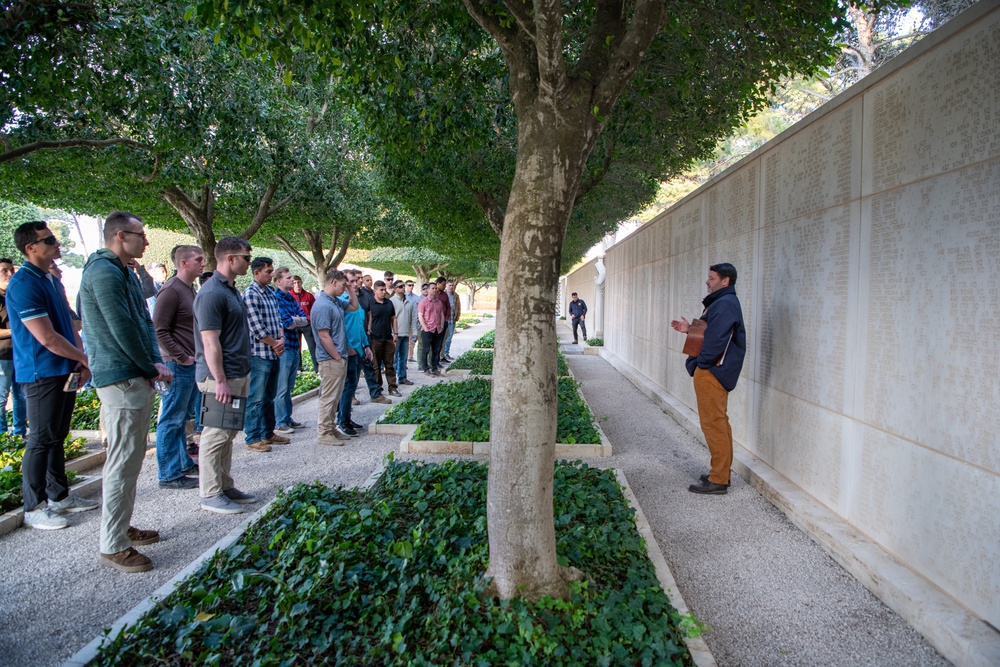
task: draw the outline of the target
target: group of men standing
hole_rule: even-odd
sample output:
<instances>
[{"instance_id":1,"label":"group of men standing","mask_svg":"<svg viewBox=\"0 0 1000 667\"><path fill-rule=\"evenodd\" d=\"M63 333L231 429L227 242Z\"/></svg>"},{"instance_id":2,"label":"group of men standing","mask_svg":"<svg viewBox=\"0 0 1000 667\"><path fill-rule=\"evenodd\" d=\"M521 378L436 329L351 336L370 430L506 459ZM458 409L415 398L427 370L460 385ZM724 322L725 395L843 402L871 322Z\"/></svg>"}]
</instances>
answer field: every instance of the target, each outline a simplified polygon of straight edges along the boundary
<instances>
[{"instance_id":1,"label":"group of men standing","mask_svg":"<svg viewBox=\"0 0 1000 667\"><path fill-rule=\"evenodd\" d=\"M180 245L171 252L176 273L151 289L138 261L149 244L140 216L116 211L104 221L104 247L91 255L84 269L78 301L81 316L76 319L54 267L61 245L45 222L24 223L15 232L15 242L26 261L16 273L12 261L0 259L0 390L24 391L14 397L14 431L20 435L30 425L22 466L26 525L43 529L66 528L66 513L98 509L98 503L69 493L62 445L68 433L78 387L89 381L99 395L107 444L100 537L100 563L129 573L150 570L153 562L134 548L159 541L159 533L130 525L156 392L162 395L156 436L159 485L164 488L199 488L201 509L222 514L240 513L257 498L238 489L231 475L232 443L239 430L204 424L197 462L187 453L187 424L202 399L232 406L245 400L244 427L248 449L263 452L291 440L285 436L304 426L292 418L291 394L301 361L300 332L314 350L313 361L321 376L319 443L342 446L364 427L351 419L354 394L363 371L372 401L390 403L383 393L383 370L389 395L400 396L398 384L413 384L405 373L412 343L419 333L427 372L435 373L446 356L459 307L452 283L439 297L436 283L423 286L424 296L413 295L413 282L375 281L356 270L328 272L323 290L315 297L302 289L301 280L265 257L252 257L250 243L238 237L221 237L214 248L216 271L206 275L204 253L195 245ZM251 271L254 279L241 295L235 280Z\"/></svg>"}]
</instances>

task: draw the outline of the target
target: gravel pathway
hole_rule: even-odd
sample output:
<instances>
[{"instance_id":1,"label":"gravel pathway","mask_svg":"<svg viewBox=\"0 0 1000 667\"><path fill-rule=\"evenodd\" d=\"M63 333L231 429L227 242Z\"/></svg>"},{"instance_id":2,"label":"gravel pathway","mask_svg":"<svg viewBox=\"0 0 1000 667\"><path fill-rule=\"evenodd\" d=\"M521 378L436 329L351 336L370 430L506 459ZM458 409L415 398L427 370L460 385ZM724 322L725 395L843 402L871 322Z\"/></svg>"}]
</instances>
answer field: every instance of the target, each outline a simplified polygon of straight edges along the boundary
<instances>
[{"instance_id":1,"label":"gravel pathway","mask_svg":"<svg viewBox=\"0 0 1000 667\"><path fill-rule=\"evenodd\" d=\"M906 666L950 664L910 626L844 570L759 493L734 474L727 496L702 496L686 491L708 467L708 449L651 401L601 357L567 354L574 377L583 382L582 391L600 423L614 448L614 456L602 463L623 470L640 504L689 608L708 628L704 636L720 666ZM562 343L572 341L571 334L560 327Z\"/></svg>"},{"instance_id":2,"label":"gravel pathway","mask_svg":"<svg viewBox=\"0 0 1000 667\"><path fill-rule=\"evenodd\" d=\"M721 666L840 665L944 665L949 664L913 630L844 571L753 489L735 477L728 496L696 496L685 489L707 466L707 450L600 357L568 355L574 374L584 382L583 390L614 447L615 456L593 464L623 469L641 504L688 605L707 627L706 639ZM145 457L133 525L160 530L163 541L140 549L154 560L153 572L125 575L97 565L99 512L71 516L71 528L60 531L19 530L0 538L0 628L0 665L43 667L59 665L247 517L210 514L198 509L197 491L160 490L156 485L155 455ZM360 485L388 452L398 450L399 436L363 436L345 448L315 446L316 398L295 406L296 418L309 424L291 443L266 454L248 452L237 439L232 470L238 486L267 500L287 485L318 480L329 485ZM456 357L489 328L490 321L454 335L453 352ZM355 421L370 423L387 408L364 400L355 410ZM410 372L415 387L401 387L404 394L429 380L420 372ZM422 456L423 460L442 460L447 456ZM559 328L564 343L571 335Z\"/></svg>"},{"instance_id":3,"label":"gravel pathway","mask_svg":"<svg viewBox=\"0 0 1000 667\"><path fill-rule=\"evenodd\" d=\"M161 542L138 549L153 560L155 570L138 574L126 574L98 565L100 510L70 515L70 528L53 532L22 528L0 538L0 666L48 667L61 664L243 521L250 515L220 515L200 510L197 490L164 490L157 487L155 450L149 449L139 478L133 526L161 531ZM387 453L398 451L400 436L363 435L347 447L328 447L316 445L316 397L295 406L294 417L308 426L295 434L291 445L275 446L270 454L246 451L241 434L234 443L233 476L239 489L257 494L262 502L247 507L252 513L279 490L296 483L318 481L330 485L354 486L364 482ZM362 375L357 395L363 404L354 407L353 420L363 424L374 422L389 406L369 403ZM493 326L493 319L454 334L451 356L456 357ZM416 385L399 387L404 397L419 386L432 382L411 363L408 376Z\"/></svg>"}]
</instances>

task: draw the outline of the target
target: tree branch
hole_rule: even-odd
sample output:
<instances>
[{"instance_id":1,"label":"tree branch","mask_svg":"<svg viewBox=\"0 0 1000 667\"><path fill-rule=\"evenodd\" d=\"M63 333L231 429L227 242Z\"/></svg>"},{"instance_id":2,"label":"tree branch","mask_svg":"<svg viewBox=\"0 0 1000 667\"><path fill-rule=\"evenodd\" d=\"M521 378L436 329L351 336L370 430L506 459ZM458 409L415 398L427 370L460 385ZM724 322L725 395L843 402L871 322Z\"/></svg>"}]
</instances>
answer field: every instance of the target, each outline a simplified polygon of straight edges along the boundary
<instances>
[{"instance_id":1,"label":"tree branch","mask_svg":"<svg viewBox=\"0 0 1000 667\"><path fill-rule=\"evenodd\" d=\"M529 4L520 0L504 0L503 4L507 11L512 15L526 35L533 41L537 41L537 32L534 17L529 8Z\"/></svg>"},{"instance_id":2,"label":"tree branch","mask_svg":"<svg viewBox=\"0 0 1000 667\"><path fill-rule=\"evenodd\" d=\"M140 180L144 183L148 184L152 182L158 174L160 167L160 154L156 153L154 156L154 162L153 169L151 174L147 176L140 176Z\"/></svg>"},{"instance_id":3,"label":"tree branch","mask_svg":"<svg viewBox=\"0 0 1000 667\"><path fill-rule=\"evenodd\" d=\"M486 0L462 0L471 17L495 40L504 52L511 53L515 50L515 42L517 34L517 27L504 28L498 18L490 10L491 4Z\"/></svg>"},{"instance_id":4,"label":"tree branch","mask_svg":"<svg viewBox=\"0 0 1000 667\"><path fill-rule=\"evenodd\" d=\"M601 182L605 177L612 164L614 156L614 151L616 143L614 137L609 134L607 143L603 162L597 171L590 174L588 178L580 185L573 205L578 203L584 196Z\"/></svg>"},{"instance_id":5,"label":"tree branch","mask_svg":"<svg viewBox=\"0 0 1000 667\"><path fill-rule=\"evenodd\" d=\"M293 257L298 264L312 273L315 273L315 265L307 259L293 246L291 242L287 240L282 234L276 234L275 239L281 247Z\"/></svg>"},{"instance_id":6,"label":"tree branch","mask_svg":"<svg viewBox=\"0 0 1000 667\"><path fill-rule=\"evenodd\" d=\"M630 22L618 48L611 47L612 55L607 68L597 83L593 101L601 115L609 114L612 106L640 64L644 55L658 32L662 29L667 17L667 5L660 0L637 0Z\"/></svg>"},{"instance_id":7,"label":"tree branch","mask_svg":"<svg viewBox=\"0 0 1000 667\"><path fill-rule=\"evenodd\" d=\"M252 237L260 228L268 217L272 212L269 207L275 193L279 186L278 184L271 184L266 189L264 194L260 199L257 211L251 223L238 237L249 241Z\"/></svg>"},{"instance_id":8,"label":"tree branch","mask_svg":"<svg viewBox=\"0 0 1000 667\"><path fill-rule=\"evenodd\" d=\"M23 145L17 148L6 150L0 153L0 163L10 162L25 155L44 149L59 149L75 147L84 147L99 148L117 145L123 145L149 151L153 150L153 146L142 144L133 140L122 138L101 140L72 139L53 141L38 141ZM5 139L4 144L9 147L8 143Z\"/></svg>"},{"instance_id":9,"label":"tree branch","mask_svg":"<svg viewBox=\"0 0 1000 667\"><path fill-rule=\"evenodd\" d=\"M337 267L343 260L349 248L350 243L353 239L356 233L351 233L345 234L341 242L340 248L335 256L328 262L328 266Z\"/></svg>"}]
</instances>

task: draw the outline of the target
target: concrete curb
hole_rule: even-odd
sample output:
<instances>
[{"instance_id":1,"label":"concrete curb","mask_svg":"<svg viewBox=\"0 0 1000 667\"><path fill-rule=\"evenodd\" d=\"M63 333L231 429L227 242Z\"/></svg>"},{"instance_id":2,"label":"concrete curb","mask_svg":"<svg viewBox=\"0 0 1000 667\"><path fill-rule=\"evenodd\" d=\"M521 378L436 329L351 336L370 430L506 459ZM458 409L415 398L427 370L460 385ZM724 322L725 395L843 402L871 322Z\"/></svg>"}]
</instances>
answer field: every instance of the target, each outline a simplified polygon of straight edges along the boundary
<instances>
[{"instance_id":1,"label":"concrete curb","mask_svg":"<svg viewBox=\"0 0 1000 667\"><path fill-rule=\"evenodd\" d=\"M0 537L14 531L23 525L24 508L23 506L0 515ZM81 481L70 487L70 492L82 495L88 495L102 490L103 481L103 477L99 475L93 475L91 476L82 476Z\"/></svg>"},{"instance_id":2,"label":"concrete curb","mask_svg":"<svg viewBox=\"0 0 1000 667\"><path fill-rule=\"evenodd\" d=\"M867 537L746 449L737 444L734 448L734 470L788 517L790 521L818 544L842 567L915 629L949 660L958 666L983 667L1000 665L1000 634L923 577L889 554ZM701 442L705 442L696 413L678 402L624 361L605 348L598 353L643 393Z\"/></svg>"},{"instance_id":3,"label":"concrete curb","mask_svg":"<svg viewBox=\"0 0 1000 667\"><path fill-rule=\"evenodd\" d=\"M93 468L101 465L106 461L107 455L106 448L101 450L67 461L64 469L79 472Z\"/></svg>"},{"instance_id":4,"label":"concrete curb","mask_svg":"<svg viewBox=\"0 0 1000 667\"><path fill-rule=\"evenodd\" d=\"M312 398L318 395L319 391L319 387L317 387L300 394L292 397L292 404L296 405Z\"/></svg>"},{"instance_id":5,"label":"concrete curb","mask_svg":"<svg viewBox=\"0 0 1000 667\"><path fill-rule=\"evenodd\" d=\"M638 502L627 481L625 474L619 469L613 469L626 498L635 511L636 528L645 540L648 555L655 568L658 579L662 588L667 595L672 605L682 617L690 615L690 611L680 592L648 522ZM698 667L717 667L717 663L704 638L700 636L692 637L683 632L682 627L682 633L694 664Z\"/></svg>"},{"instance_id":6,"label":"concrete curb","mask_svg":"<svg viewBox=\"0 0 1000 667\"><path fill-rule=\"evenodd\" d=\"M107 632L97 637L64 662L62 667L84 667L97 657L100 647L106 642L110 642L129 626L135 623L146 613L157 606L160 601L172 593L182 582L199 569L204 562L212 557L218 552L224 551L240 539L251 525L263 518L277 498L273 498L245 521L224 536L148 597L118 619ZM380 463L366 481L356 488L363 491L370 489L378 480L384 471L384 465Z\"/></svg>"}]
</instances>

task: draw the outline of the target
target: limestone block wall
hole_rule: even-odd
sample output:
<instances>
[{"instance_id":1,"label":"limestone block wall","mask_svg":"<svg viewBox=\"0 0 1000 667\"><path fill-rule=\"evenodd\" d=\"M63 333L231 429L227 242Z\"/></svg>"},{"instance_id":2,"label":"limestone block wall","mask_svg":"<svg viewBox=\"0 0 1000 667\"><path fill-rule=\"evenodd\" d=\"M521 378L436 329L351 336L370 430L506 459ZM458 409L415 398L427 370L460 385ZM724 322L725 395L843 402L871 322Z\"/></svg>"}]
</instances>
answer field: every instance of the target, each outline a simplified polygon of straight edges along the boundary
<instances>
[{"instance_id":1,"label":"limestone block wall","mask_svg":"<svg viewBox=\"0 0 1000 667\"><path fill-rule=\"evenodd\" d=\"M708 265L724 261L735 263L750 346L738 387L729 398L735 440L992 625L1000 628L1000 255L1000 3L984 1L607 251L605 347L692 410L697 410L691 381L683 368L683 337L668 328L673 317L699 315ZM587 265L567 279L582 294L594 271Z\"/></svg>"}]
</instances>

